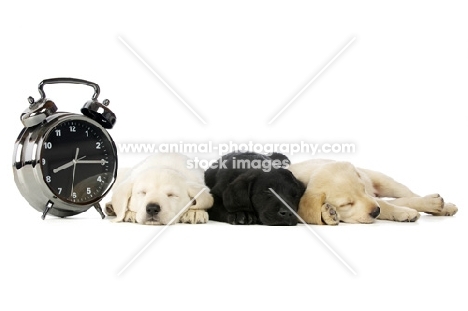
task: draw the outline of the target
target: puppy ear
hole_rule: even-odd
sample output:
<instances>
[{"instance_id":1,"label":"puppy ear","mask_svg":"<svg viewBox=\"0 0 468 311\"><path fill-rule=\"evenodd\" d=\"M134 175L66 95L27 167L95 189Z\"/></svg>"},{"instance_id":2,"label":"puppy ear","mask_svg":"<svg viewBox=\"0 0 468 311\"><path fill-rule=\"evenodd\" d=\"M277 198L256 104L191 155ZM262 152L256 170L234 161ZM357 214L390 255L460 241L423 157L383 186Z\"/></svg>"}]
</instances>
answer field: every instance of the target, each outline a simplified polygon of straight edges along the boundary
<instances>
[{"instance_id":1,"label":"puppy ear","mask_svg":"<svg viewBox=\"0 0 468 311\"><path fill-rule=\"evenodd\" d=\"M213 198L209 191L209 188L204 185L198 183L194 183L190 182L189 184L188 182L188 192L190 199L192 199L199 193L200 193L198 197L194 200L193 205L189 208L192 209L197 209L197 210L201 209L205 210L211 208L213 204ZM201 193L199 192L203 189Z\"/></svg>"},{"instance_id":2,"label":"puppy ear","mask_svg":"<svg viewBox=\"0 0 468 311\"><path fill-rule=\"evenodd\" d=\"M314 193L307 188L299 203L298 214L306 223L311 224L316 224L321 225L325 223L322 220L322 215L321 210L322 206L325 202L325 197L326 199L325 193Z\"/></svg>"},{"instance_id":3,"label":"puppy ear","mask_svg":"<svg viewBox=\"0 0 468 311\"><path fill-rule=\"evenodd\" d=\"M280 153L274 152L269 156L274 162L274 160L278 160L280 161L282 165L279 167L285 168L285 166L283 165L289 166L291 163L289 159L286 155Z\"/></svg>"},{"instance_id":4,"label":"puppy ear","mask_svg":"<svg viewBox=\"0 0 468 311\"><path fill-rule=\"evenodd\" d=\"M252 186L259 172L256 170L251 170L251 171L244 173L240 175L229 184L222 194L223 198L223 204L226 209L230 212L245 211L253 211L253 207L251 203L251 192Z\"/></svg>"},{"instance_id":5,"label":"puppy ear","mask_svg":"<svg viewBox=\"0 0 468 311\"><path fill-rule=\"evenodd\" d=\"M306 189L306 185L296 178L292 172L288 170L284 169L285 173L291 176L291 179L294 184L296 188L299 192L301 197L303 196Z\"/></svg>"},{"instance_id":6,"label":"puppy ear","mask_svg":"<svg viewBox=\"0 0 468 311\"><path fill-rule=\"evenodd\" d=\"M130 198L131 198L133 184L130 179L131 178L127 178L119 183L113 191L111 202L113 210L116 216L116 218L112 221L116 222L120 222L124 220L128 206Z\"/></svg>"}]
</instances>

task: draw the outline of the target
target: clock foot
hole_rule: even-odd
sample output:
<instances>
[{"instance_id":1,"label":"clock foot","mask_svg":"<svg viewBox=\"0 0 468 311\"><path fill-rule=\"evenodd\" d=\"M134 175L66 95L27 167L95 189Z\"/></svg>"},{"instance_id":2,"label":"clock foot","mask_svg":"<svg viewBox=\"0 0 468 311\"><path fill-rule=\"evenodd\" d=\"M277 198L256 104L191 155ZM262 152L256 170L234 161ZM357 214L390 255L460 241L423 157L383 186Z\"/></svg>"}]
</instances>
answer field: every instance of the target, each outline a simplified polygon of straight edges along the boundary
<instances>
[{"instance_id":1,"label":"clock foot","mask_svg":"<svg viewBox=\"0 0 468 311\"><path fill-rule=\"evenodd\" d=\"M53 203L50 201L48 201L46 205L46 207L41 217L42 219L43 220L44 220L46 216L49 212L52 207L53 207Z\"/></svg>"},{"instance_id":2,"label":"clock foot","mask_svg":"<svg viewBox=\"0 0 468 311\"><path fill-rule=\"evenodd\" d=\"M103 212L101 207L99 203L96 203L94 206L97 211L98 211L101 216L102 220L103 219L105 218L105 214Z\"/></svg>"}]
</instances>

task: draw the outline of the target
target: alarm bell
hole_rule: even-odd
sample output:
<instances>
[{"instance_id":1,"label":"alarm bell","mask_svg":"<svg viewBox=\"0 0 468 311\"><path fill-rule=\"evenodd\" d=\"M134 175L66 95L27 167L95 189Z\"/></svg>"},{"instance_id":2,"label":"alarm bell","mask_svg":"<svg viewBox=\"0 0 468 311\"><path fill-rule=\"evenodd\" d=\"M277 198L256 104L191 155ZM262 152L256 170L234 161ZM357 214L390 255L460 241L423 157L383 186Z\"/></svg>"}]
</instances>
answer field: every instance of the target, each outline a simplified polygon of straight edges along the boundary
<instances>
[{"instance_id":1,"label":"alarm bell","mask_svg":"<svg viewBox=\"0 0 468 311\"><path fill-rule=\"evenodd\" d=\"M105 99L102 104L98 100L100 89L97 84L84 80L72 78L56 78L43 80L39 85L38 90L41 96L41 97L36 103L33 97L29 97L28 101L30 105L21 115L21 121L25 127L33 127L43 122L48 117L57 111L57 107L54 102L47 98L43 89L44 85L48 84L67 83L88 85L94 88L95 93L93 94L92 99L86 102L81 111L84 115L94 120L107 129L111 129L114 125L116 121L116 115L107 107L109 104L109 100Z\"/></svg>"},{"instance_id":2,"label":"alarm bell","mask_svg":"<svg viewBox=\"0 0 468 311\"><path fill-rule=\"evenodd\" d=\"M41 123L49 116L55 113L57 110L55 103L48 99L39 100L38 102L34 102L34 98L30 97L29 96L28 101L30 105L21 115L21 121L25 127L32 127Z\"/></svg>"},{"instance_id":3,"label":"alarm bell","mask_svg":"<svg viewBox=\"0 0 468 311\"><path fill-rule=\"evenodd\" d=\"M114 125L116 121L116 117L114 113L107 107L109 104L109 100L105 99L102 104L95 100L91 100L86 102L81 111L84 115L94 120L107 129L111 129Z\"/></svg>"}]
</instances>

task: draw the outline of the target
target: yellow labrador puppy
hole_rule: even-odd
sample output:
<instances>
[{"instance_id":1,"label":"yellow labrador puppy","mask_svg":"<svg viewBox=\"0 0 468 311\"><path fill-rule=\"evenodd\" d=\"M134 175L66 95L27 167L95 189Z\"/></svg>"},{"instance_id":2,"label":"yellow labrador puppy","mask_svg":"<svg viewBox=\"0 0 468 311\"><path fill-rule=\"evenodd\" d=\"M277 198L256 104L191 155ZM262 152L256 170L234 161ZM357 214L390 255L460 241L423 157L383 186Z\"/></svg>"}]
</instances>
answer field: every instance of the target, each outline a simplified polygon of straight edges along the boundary
<instances>
[{"instance_id":1,"label":"yellow labrador puppy","mask_svg":"<svg viewBox=\"0 0 468 311\"><path fill-rule=\"evenodd\" d=\"M106 213L110 216L116 215L114 222L120 222L124 221L150 225L165 225L178 215L197 194L199 195L187 211L177 218L173 223L181 222L186 223L206 223L208 219L207 209L213 205L213 199L204 182L204 172L201 168L187 169L188 156L176 153L160 153L149 157L133 168L119 170L118 178L114 186L111 202L106 205Z\"/></svg>"},{"instance_id":2,"label":"yellow labrador puppy","mask_svg":"<svg viewBox=\"0 0 468 311\"><path fill-rule=\"evenodd\" d=\"M299 204L298 214L309 224L321 224L336 225L341 221L349 223L372 223L376 218L404 222L414 222L420 217L419 212L424 212L439 216L452 216L459 210L453 203L445 203L440 195L434 194L422 197L414 193L407 187L397 182L390 177L379 172L358 168L348 162L339 162L331 160L314 159L291 165L289 168L295 177L306 185L306 190ZM385 200L381 198L393 198L393 200Z\"/></svg>"}]
</instances>

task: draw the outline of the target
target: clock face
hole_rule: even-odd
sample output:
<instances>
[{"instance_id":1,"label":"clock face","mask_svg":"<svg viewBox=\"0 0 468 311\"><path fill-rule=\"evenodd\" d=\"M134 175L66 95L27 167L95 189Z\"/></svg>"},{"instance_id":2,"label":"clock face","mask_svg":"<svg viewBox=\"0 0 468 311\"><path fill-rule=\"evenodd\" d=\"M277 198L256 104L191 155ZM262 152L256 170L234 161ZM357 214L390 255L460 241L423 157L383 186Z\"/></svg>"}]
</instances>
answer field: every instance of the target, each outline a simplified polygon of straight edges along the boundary
<instances>
[{"instance_id":1,"label":"clock face","mask_svg":"<svg viewBox=\"0 0 468 311\"><path fill-rule=\"evenodd\" d=\"M112 142L100 127L84 120L74 119L63 121L51 129L45 137L41 152L40 162L44 181L56 197L69 203L81 205L93 203L101 199L111 187L114 180L117 161L115 148Z\"/></svg>"}]
</instances>

